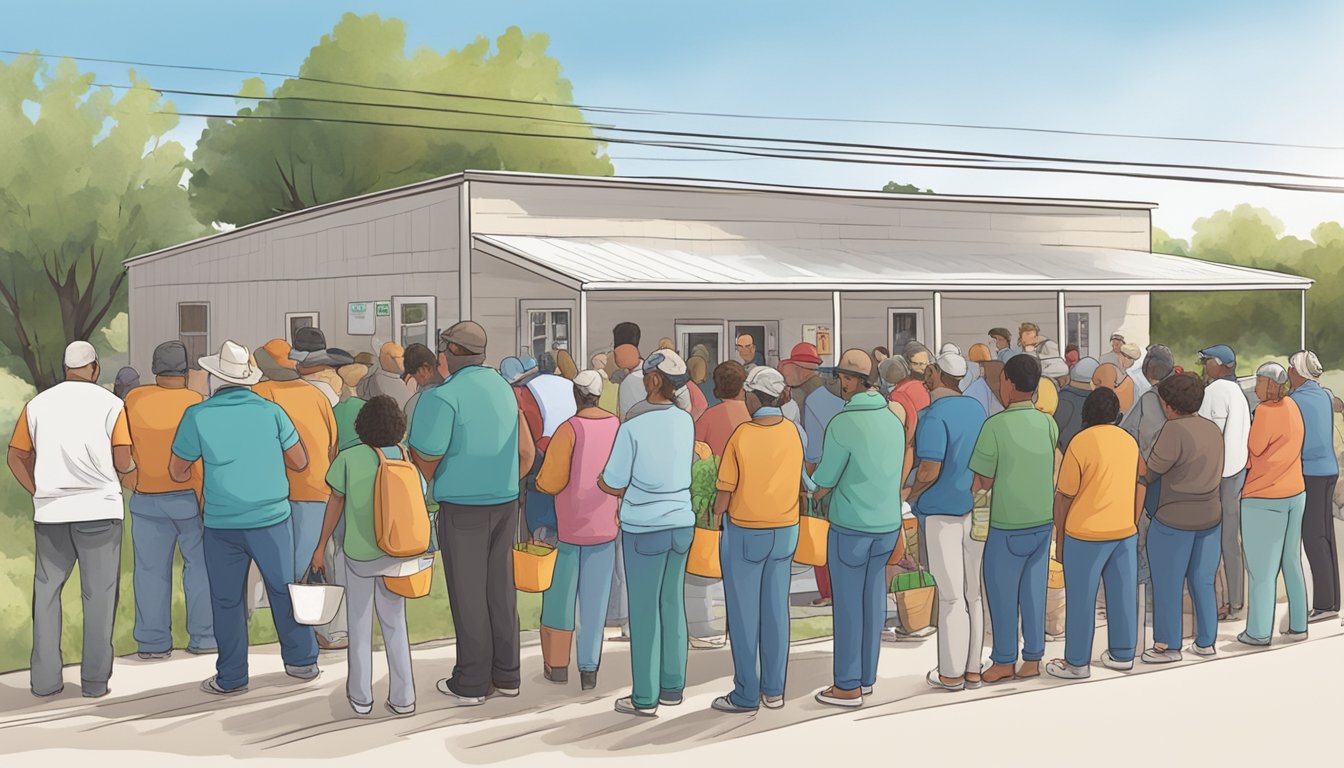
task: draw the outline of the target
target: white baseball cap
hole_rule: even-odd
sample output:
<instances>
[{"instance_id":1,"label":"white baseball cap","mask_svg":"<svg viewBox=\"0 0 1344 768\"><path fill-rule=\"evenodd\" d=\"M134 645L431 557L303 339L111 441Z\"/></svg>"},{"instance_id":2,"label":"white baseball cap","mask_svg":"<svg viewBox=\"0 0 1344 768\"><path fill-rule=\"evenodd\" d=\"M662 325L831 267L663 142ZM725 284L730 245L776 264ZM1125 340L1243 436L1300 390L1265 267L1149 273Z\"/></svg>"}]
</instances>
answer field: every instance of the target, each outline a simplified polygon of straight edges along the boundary
<instances>
[{"instance_id":1,"label":"white baseball cap","mask_svg":"<svg viewBox=\"0 0 1344 768\"><path fill-rule=\"evenodd\" d=\"M743 385L745 389L777 398L782 394L786 385L782 374L778 371L767 366L756 366L749 372Z\"/></svg>"},{"instance_id":2,"label":"white baseball cap","mask_svg":"<svg viewBox=\"0 0 1344 768\"><path fill-rule=\"evenodd\" d=\"M966 360L958 353L949 351L945 351L937 357L936 364L939 370L955 378L965 377L968 367Z\"/></svg>"},{"instance_id":3,"label":"white baseball cap","mask_svg":"<svg viewBox=\"0 0 1344 768\"><path fill-rule=\"evenodd\" d=\"M68 369L75 369L82 368L97 361L97 354L93 345L86 341L78 340L67 345L64 354L64 367Z\"/></svg>"},{"instance_id":4,"label":"white baseball cap","mask_svg":"<svg viewBox=\"0 0 1344 768\"><path fill-rule=\"evenodd\" d=\"M585 394L592 396L601 396L603 385L602 376L596 370L586 370L578 373L573 380L573 385Z\"/></svg>"}]
</instances>

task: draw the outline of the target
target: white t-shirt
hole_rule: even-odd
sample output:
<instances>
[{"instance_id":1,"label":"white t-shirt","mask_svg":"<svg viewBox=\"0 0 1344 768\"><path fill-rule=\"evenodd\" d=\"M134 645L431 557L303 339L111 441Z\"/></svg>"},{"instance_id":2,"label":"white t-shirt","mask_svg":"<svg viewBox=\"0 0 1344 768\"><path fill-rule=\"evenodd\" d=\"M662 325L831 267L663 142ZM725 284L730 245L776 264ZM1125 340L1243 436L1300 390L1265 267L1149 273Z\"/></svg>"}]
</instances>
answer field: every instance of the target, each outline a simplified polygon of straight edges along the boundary
<instances>
[{"instance_id":1,"label":"white t-shirt","mask_svg":"<svg viewBox=\"0 0 1344 768\"><path fill-rule=\"evenodd\" d=\"M46 524L59 524L123 518L124 510L120 482L112 460L112 446L130 446L130 434L122 401L109 391L92 383L66 381L38 394L23 408L9 446L36 454L35 469L34 522Z\"/></svg>"},{"instance_id":2,"label":"white t-shirt","mask_svg":"<svg viewBox=\"0 0 1344 768\"><path fill-rule=\"evenodd\" d=\"M1248 446L1250 423L1249 403L1237 382L1225 379L1220 379L1207 384L1199 414L1215 423L1223 434L1225 446L1225 459L1223 477L1232 477L1246 468L1248 459Z\"/></svg>"}]
</instances>

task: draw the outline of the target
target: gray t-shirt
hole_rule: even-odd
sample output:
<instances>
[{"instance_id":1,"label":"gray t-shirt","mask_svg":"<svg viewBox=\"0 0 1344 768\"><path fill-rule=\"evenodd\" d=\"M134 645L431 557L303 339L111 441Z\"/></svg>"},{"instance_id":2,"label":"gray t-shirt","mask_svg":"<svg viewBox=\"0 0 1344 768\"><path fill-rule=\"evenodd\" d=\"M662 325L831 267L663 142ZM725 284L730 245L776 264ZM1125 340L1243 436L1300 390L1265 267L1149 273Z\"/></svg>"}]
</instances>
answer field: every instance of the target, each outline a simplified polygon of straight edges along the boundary
<instances>
[{"instance_id":1,"label":"gray t-shirt","mask_svg":"<svg viewBox=\"0 0 1344 768\"><path fill-rule=\"evenodd\" d=\"M1121 427L1138 441L1141 454L1145 459L1151 454L1158 436L1167 420L1156 389L1150 389L1141 395L1125 418Z\"/></svg>"},{"instance_id":2,"label":"gray t-shirt","mask_svg":"<svg viewBox=\"0 0 1344 768\"><path fill-rule=\"evenodd\" d=\"M1223 435L1212 421L1196 415L1168 421L1162 429L1147 460L1148 471L1143 481L1149 485L1160 476L1162 480L1156 518L1164 524L1178 530L1203 531L1221 523L1220 487L1224 460Z\"/></svg>"}]
</instances>

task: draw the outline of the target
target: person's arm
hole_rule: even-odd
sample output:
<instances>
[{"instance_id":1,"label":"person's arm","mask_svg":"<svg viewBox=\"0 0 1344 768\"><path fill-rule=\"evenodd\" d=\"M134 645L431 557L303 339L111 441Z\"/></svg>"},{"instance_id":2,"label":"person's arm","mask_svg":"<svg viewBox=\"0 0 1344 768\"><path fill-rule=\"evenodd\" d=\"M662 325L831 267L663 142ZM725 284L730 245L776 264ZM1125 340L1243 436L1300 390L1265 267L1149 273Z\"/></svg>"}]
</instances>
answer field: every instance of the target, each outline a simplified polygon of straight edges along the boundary
<instances>
[{"instance_id":1,"label":"person's arm","mask_svg":"<svg viewBox=\"0 0 1344 768\"><path fill-rule=\"evenodd\" d=\"M1273 423L1278 420L1269 414L1273 413L1276 417L1278 412L1260 408L1260 415L1251 421L1248 437L1248 449L1251 457L1256 458L1263 456L1273 443L1274 433L1281 430L1284 425Z\"/></svg>"},{"instance_id":2,"label":"person's arm","mask_svg":"<svg viewBox=\"0 0 1344 768\"><path fill-rule=\"evenodd\" d=\"M722 523L722 518L727 512L730 504L732 493L729 491L718 490L716 494L713 507L714 525L717 529Z\"/></svg>"},{"instance_id":3,"label":"person's arm","mask_svg":"<svg viewBox=\"0 0 1344 768\"><path fill-rule=\"evenodd\" d=\"M1174 432L1164 428L1159 434L1152 451L1146 461L1147 469L1143 479L1144 485L1150 485L1171 469L1179 459L1180 451L1179 441Z\"/></svg>"},{"instance_id":4,"label":"person's arm","mask_svg":"<svg viewBox=\"0 0 1344 768\"><path fill-rule=\"evenodd\" d=\"M1144 484L1143 479L1147 472L1147 466L1142 456L1140 455L1138 464L1135 503L1135 524L1137 525L1141 519L1145 505L1146 500L1147 486Z\"/></svg>"},{"instance_id":5,"label":"person's arm","mask_svg":"<svg viewBox=\"0 0 1344 768\"><path fill-rule=\"evenodd\" d=\"M573 427L568 421L558 427L551 440L536 479L537 491L551 495L558 495L567 487L571 472L573 451L575 444L575 433Z\"/></svg>"},{"instance_id":6,"label":"person's arm","mask_svg":"<svg viewBox=\"0 0 1344 768\"><path fill-rule=\"evenodd\" d=\"M1062 562L1067 517L1074 499L1075 498L1057 490L1054 498L1053 511L1054 534L1056 553L1055 559Z\"/></svg>"},{"instance_id":7,"label":"person's arm","mask_svg":"<svg viewBox=\"0 0 1344 768\"><path fill-rule=\"evenodd\" d=\"M994 483L994 478L985 476L975 473L973 483L973 492L988 491L992 490Z\"/></svg>"},{"instance_id":8,"label":"person's arm","mask_svg":"<svg viewBox=\"0 0 1344 768\"><path fill-rule=\"evenodd\" d=\"M997 441L994 431L998 423L992 419L986 422L977 438L969 464L969 468L975 475L973 486L974 492L991 490L997 473L998 455Z\"/></svg>"},{"instance_id":9,"label":"person's arm","mask_svg":"<svg viewBox=\"0 0 1344 768\"><path fill-rule=\"evenodd\" d=\"M11 445L8 449L7 456L7 463L12 473L17 481L29 495L35 495L35 452L21 450Z\"/></svg>"},{"instance_id":10,"label":"person's arm","mask_svg":"<svg viewBox=\"0 0 1344 768\"><path fill-rule=\"evenodd\" d=\"M168 469L169 476L174 482L185 483L191 480L193 463L202 458L202 451L199 433L195 423L195 411L197 406L191 406L185 412L179 424L172 443Z\"/></svg>"},{"instance_id":11,"label":"person's arm","mask_svg":"<svg viewBox=\"0 0 1344 768\"><path fill-rule=\"evenodd\" d=\"M814 499L820 500L837 485L844 472L848 462L850 451L840 435L841 429L832 429L838 424L834 418L826 431L824 439L821 460L811 477L813 483L818 487L814 494Z\"/></svg>"},{"instance_id":12,"label":"person's arm","mask_svg":"<svg viewBox=\"0 0 1344 768\"><path fill-rule=\"evenodd\" d=\"M126 411L122 407L117 413L110 435L114 468L120 475L126 475L135 469L131 446L131 439Z\"/></svg>"},{"instance_id":13,"label":"person's arm","mask_svg":"<svg viewBox=\"0 0 1344 768\"><path fill-rule=\"evenodd\" d=\"M908 499L912 505L926 489L935 483L940 475L948 444L946 427L940 418L935 417L932 413L926 412L924 418L919 419L914 430L913 455L918 464L913 485L908 494ZM903 465L902 481L909 476L909 468Z\"/></svg>"},{"instance_id":14,"label":"person's arm","mask_svg":"<svg viewBox=\"0 0 1344 768\"><path fill-rule=\"evenodd\" d=\"M622 497L632 479L634 452L633 438L630 433L630 426L634 422L628 422L619 427L608 461L598 479L599 488L609 495Z\"/></svg>"},{"instance_id":15,"label":"person's arm","mask_svg":"<svg viewBox=\"0 0 1344 768\"><path fill-rule=\"evenodd\" d=\"M1081 492L1083 475L1082 464L1074 444L1070 448L1059 463L1059 471L1053 508L1054 530L1057 558L1062 560L1067 517L1074 500Z\"/></svg>"},{"instance_id":16,"label":"person's arm","mask_svg":"<svg viewBox=\"0 0 1344 768\"><path fill-rule=\"evenodd\" d=\"M328 461L333 461L339 452L339 447L338 428L332 406L329 405L323 409L323 417L327 429L328 439L327 453L329 457Z\"/></svg>"},{"instance_id":17,"label":"person's arm","mask_svg":"<svg viewBox=\"0 0 1344 768\"><path fill-rule=\"evenodd\" d=\"M913 505L925 491L935 483L941 474L942 462L920 459L916 472L914 484L909 493L909 502Z\"/></svg>"},{"instance_id":18,"label":"person's arm","mask_svg":"<svg viewBox=\"0 0 1344 768\"><path fill-rule=\"evenodd\" d=\"M343 495L333 492L329 497L325 510L321 534L318 542L310 560L309 568L315 572L325 572L325 550L327 543L333 534L343 514L345 500Z\"/></svg>"},{"instance_id":19,"label":"person's arm","mask_svg":"<svg viewBox=\"0 0 1344 768\"><path fill-rule=\"evenodd\" d=\"M518 415L519 423L518 444L519 464L519 479L524 478L529 474L536 460L536 446L531 432L528 428L526 418L520 410Z\"/></svg>"},{"instance_id":20,"label":"person's arm","mask_svg":"<svg viewBox=\"0 0 1344 768\"><path fill-rule=\"evenodd\" d=\"M286 468L295 472L302 472L308 465L308 457L305 449L301 442L297 442L283 451L283 457Z\"/></svg>"},{"instance_id":21,"label":"person's arm","mask_svg":"<svg viewBox=\"0 0 1344 768\"><path fill-rule=\"evenodd\" d=\"M439 396L441 388L422 394L415 410L415 418L411 424L411 433L409 439L412 461L427 480L433 478L449 446L453 432L455 415L452 405Z\"/></svg>"},{"instance_id":22,"label":"person's arm","mask_svg":"<svg viewBox=\"0 0 1344 768\"><path fill-rule=\"evenodd\" d=\"M737 433L736 431L726 445L723 455L720 460L716 482L716 495L713 510L713 521L715 529L721 527L722 515L726 514L732 494L737 490L740 480L740 466Z\"/></svg>"}]
</instances>

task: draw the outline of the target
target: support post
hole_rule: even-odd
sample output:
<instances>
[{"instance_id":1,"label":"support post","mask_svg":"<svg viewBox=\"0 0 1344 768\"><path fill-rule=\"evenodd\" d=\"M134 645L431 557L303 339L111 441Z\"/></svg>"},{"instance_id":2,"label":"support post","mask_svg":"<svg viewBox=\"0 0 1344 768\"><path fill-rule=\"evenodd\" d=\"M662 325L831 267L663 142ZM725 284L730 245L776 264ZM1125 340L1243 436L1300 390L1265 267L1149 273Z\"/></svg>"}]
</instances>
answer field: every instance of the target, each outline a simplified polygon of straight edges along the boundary
<instances>
[{"instance_id":1,"label":"support post","mask_svg":"<svg viewBox=\"0 0 1344 768\"><path fill-rule=\"evenodd\" d=\"M457 316L459 321L470 320L472 316L472 256L473 244L470 202L470 182L464 180L459 188L459 260L458 271L459 283Z\"/></svg>"},{"instance_id":2,"label":"support post","mask_svg":"<svg viewBox=\"0 0 1344 768\"><path fill-rule=\"evenodd\" d=\"M580 370L585 370L589 363L589 359L587 343L588 323L587 291L581 288L578 297L577 339L575 345L577 355L575 362Z\"/></svg>"},{"instance_id":3,"label":"support post","mask_svg":"<svg viewBox=\"0 0 1344 768\"><path fill-rule=\"evenodd\" d=\"M837 291L832 292L833 313L832 338L832 365L837 365L842 351L841 342L841 328L842 306L841 292Z\"/></svg>"},{"instance_id":4,"label":"support post","mask_svg":"<svg viewBox=\"0 0 1344 768\"><path fill-rule=\"evenodd\" d=\"M1300 306L1301 311L1300 318L1300 349L1304 350L1307 349L1306 337L1307 321L1307 290L1302 288Z\"/></svg>"},{"instance_id":5,"label":"support post","mask_svg":"<svg viewBox=\"0 0 1344 768\"><path fill-rule=\"evenodd\" d=\"M1062 355L1067 343L1067 325L1066 296L1064 290L1057 292L1057 311L1058 335L1056 341ZM1083 342L1080 339L1080 346Z\"/></svg>"},{"instance_id":6,"label":"support post","mask_svg":"<svg viewBox=\"0 0 1344 768\"><path fill-rule=\"evenodd\" d=\"M941 351L943 344L942 301L942 293L935 291L933 294L933 336L934 342L933 353L936 357Z\"/></svg>"}]
</instances>

